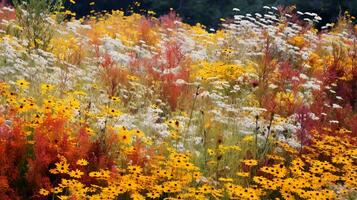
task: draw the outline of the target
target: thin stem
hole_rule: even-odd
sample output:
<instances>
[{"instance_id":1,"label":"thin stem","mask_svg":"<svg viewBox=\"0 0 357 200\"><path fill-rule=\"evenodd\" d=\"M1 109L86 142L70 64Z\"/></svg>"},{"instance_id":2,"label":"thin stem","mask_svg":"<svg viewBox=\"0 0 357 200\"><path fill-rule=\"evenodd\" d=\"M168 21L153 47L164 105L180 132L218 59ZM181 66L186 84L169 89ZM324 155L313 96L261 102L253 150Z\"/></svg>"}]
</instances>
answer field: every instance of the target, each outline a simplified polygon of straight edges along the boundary
<instances>
[{"instance_id":1,"label":"thin stem","mask_svg":"<svg viewBox=\"0 0 357 200\"><path fill-rule=\"evenodd\" d=\"M205 123L204 119L205 119L204 113L205 112L201 111L202 117L203 134L202 142L203 144L204 160L204 169L206 169L207 157L207 147L206 149L207 141L207 132L205 128L204 121Z\"/></svg>"},{"instance_id":2,"label":"thin stem","mask_svg":"<svg viewBox=\"0 0 357 200\"><path fill-rule=\"evenodd\" d=\"M259 117L258 115L254 118L256 118L255 131L255 148L254 146L255 154L255 158L257 158L258 152L258 128L259 130L258 123Z\"/></svg>"},{"instance_id":3,"label":"thin stem","mask_svg":"<svg viewBox=\"0 0 357 200\"><path fill-rule=\"evenodd\" d=\"M266 147L267 149L267 145L269 141L269 138L271 131L272 122L274 118L274 111L273 113L272 111L271 116L268 127L267 134L267 135L264 146L263 145L263 150L261 156L264 156L267 150Z\"/></svg>"},{"instance_id":4,"label":"thin stem","mask_svg":"<svg viewBox=\"0 0 357 200\"><path fill-rule=\"evenodd\" d=\"M303 146L303 137L305 129L304 126L304 115L302 115L300 120L301 126L300 141L300 149L299 153L300 155L302 154Z\"/></svg>"},{"instance_id":5,"label":"thin stem","mask_svg":"<svg viewBox=\"0 0 357 200\"><path fill-rule=\"evenodd\" d=\"M187 134L191 123L194 109L196 102L198 94L199 95L198 91L200 87L201 86L197 86L196 91L193 102L190 113L190 115L187 127L185 133L186 134Z\"/></svg>"}]
</instances>

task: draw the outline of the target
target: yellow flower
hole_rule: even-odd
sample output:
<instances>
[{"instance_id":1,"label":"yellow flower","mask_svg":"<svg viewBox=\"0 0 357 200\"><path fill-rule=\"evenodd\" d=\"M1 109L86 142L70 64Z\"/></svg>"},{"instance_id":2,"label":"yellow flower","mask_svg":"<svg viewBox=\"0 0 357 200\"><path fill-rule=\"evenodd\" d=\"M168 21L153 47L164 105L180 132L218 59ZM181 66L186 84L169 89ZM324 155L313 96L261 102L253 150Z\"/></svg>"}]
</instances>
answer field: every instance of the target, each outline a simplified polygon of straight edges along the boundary
<instances>
[{"instance_id":1,"label":"yellow flower","mask_svg":"<svg viewBox=\"0 0 357 200\"><path fill-rule=\"evenodd\" d=\"M90 172L89 175L91 177L99 177L100 175L100 173L95 171L94 172Z\"/></svg>"},{"instance_id":2,"label":"yellow flower","mask_svg":"<svg viewBox=\"0 0 357 200\"><path fill-rule=\"evenodd\" d=\"M27 80L22 79L21 80L17 80L16 83L17 86L22 89L27 89L29 86L30 85L29 82L25 81Z\"/></svg>"},{"instance_id":3,"label":"yellow flower","mask_svg":"<svg viewBox=\"0 0 357 200\"><path fill-rule=\"evenodd\" d=\"M102 170L102 169L98 172L99 171L90 172L89 175L90 177L101 178L109 178L110 176L110 171L106 170Z\"/></svg>"},{"instance_id":4,"label":"yellow flower","mask_svg":"<svg viewBox=\"0 0 357 200\"><path fill-rule=\"evenodd\" d=\"M352 131L348 130L345 128L341 128L340 130L336 131L336 133L343 134L348 133L352 133Z\"/></svg>"},{"instance_id":5,"label":"yellow flower","mask_svg":"<svg viewBox=\"0 0 357 200\"><path fill-rule=\"evenodd\" d=\"M211 156L215 155L214 154L214 151L211 149L207 149L207 153Z\"/></svg>"},{"instance_id":6,"label":"yellow flower","mask_svg":"<svg viewBox=\"0 0 357 200\"><path fill-rule=\"evenodd\" d=\"M71 197L62 195L60 196L56 196L61 200L66 200L71 199L69 198Z\"/></svg>"},{"instance_id":7,"label":"yellow flower","mask_svg":"<svg viewBox=\"0 0 357 200\"><path fill-rule=\"evenodd\" d=\"M54 164L56 165L56 169L55 167L56 171L58 171L60 173L68 173L69 169L69 164L68 164L64 161L63 161L59 163Z\"/></svg>"},{"instance_id":8,"label":"yellow flower","mask_svg":"<svg viewBox=\"0 0 357 200\"><path fill-rule=\"evenodd\" d=\"M239 172L238 171L237 176L244 177L249 177L249 173L247 172Z\"/></svg>"},{"instance_id":9,"label":"yellow flower","mask_svg":"<svg viewBox=\"0 0 357 200\"><path fill-rule=\"evenodd\" d=\"M268 158L272 160L279 161L285 161L285 158L281 157L282 156L272 155L267 155L267 159Z\"/></svg>"},{"instance_id":10,"label":"yellow flower","mask_svg":"<svg viewBox=\"0 0 357 200\"><path fill-rule=\"evenodd\" d=\"M64 190L60 187L56 187L53 189L53 193L57 194L62 192Z\"/></svg>"},{"instance_id":11,"label":"yellow flower","mask_svg":"<svg viewBox=\"0 0 357 200\"><path fill-rule=\"evenodd\" d=\"M144 138L143 137L142 142L147 145L152 145L153 143L152 139L150 138Z\"/></svg>"},{"instance_id":12,"label":"yellow flower","mask_svg":"<svg viewBox=\"0 0 357 200\"><path fill-rule=\"evenodd\" d=\"M91 136L95 135L95 133L92 129L87 127L85 130L88 135Z\"/></svg>"},{"instance_id":13,"label":"yellow flower","mask_svg":"<svg viewBox=\"0 0 357 200\"><path fill-rule=\"evenodd\" d=\"M301 100L301 98L296 97L293 93L289 92L279 92L276 94L275 101L275 102L282 105L293 104L295 102L297 102Z\"/></svg>"},{"instance_id":14,"label":"yellow flower","mask_svg":"<svg viewBox=\"0 0 357 200\"><path fill-rule=\"evenodd\" d=\"M141 131L137 129L134 129L130 131L131 134L136 136L139 137L144 137L144 133Z\"/></svg>"},{"instance_id":15,"label":"yellow flower","mask_svg":"<svg viewBox=\"0 0 357 200\"><path fill-rule=\"evenodd\" d=\"M42 93L46 93L54 89L54 86L50 84L41 84L41 91Z\"/></svg>"},{"instance_id":16,"label":"yellow flower","mask_svg":"<svg viewBox=\"0 0 357 200\"><path fill-rule=\"evenodd\" d=\"M146 194L148 198L155 199L160 197L160 194L157 192L149 192Z\"/></svg>"},{"instance_id":17,"label":"yellow flower","mask_svg":"<svg viewBox=\"0 0 357 200\"><path fill-rule=\"evenodd\" d=\"M131 143L131 138L127 131L122 131L124 132L120 132L118 135L119 141L121 143L127 144Z\"/></svg>"},{"instance_id":18,"label":"yellow flower","mask_svg":"<svg viewBox=\"0 0 357 200\"><path fill-rule=\"evenodd\" d=\"M133 193L131 196L132 199L135 200L145 200L145 197L138 193Z\"/></svg>"},{"instance_id":19,"label":"yellow flower","mask_svg":"<svg viewBox=\"0 0 357 200\"><path fill-rule=\"evenodd\" d=\"M143 171L142 170L140 166L129 166L128 169L130 173L139 174Z\"/></svg>"},{"instance_id":20,"label":"yellow flower","mask_svg":"<svg viewBox=\"0 0 357 200\"><path fill-rule=\"evenodd\" d=\"M107 114L113 117L117 117L121 115L122 114L119 110L112 108L110 108L107 110Z\"/></svg>"},{"instance_id":21,"label":"yellow flower","mask_svg":"<svg viewBox=\"0 0 357 200\"><path fill-rule=\"evenodd\" d=\"M81 166L85 166L88 165L88 161L84 159L81 159L77 161L76 164Z\"/></svg>"},{"instance_id":22,"label":"yellow flower","mask_svg":"<svg viewBox=\"0 0 357 200\"><path fill-rule=\"evenodd\" d=\"M119 103L121 102L121 101L119 97L112 96L112 97L109 98L114 102Z\"/></svg>"},{"instance_id":23,"label":"yellow flower","mask_svg":"<svg viewBox=\"0 0 357 200\"><path fill-rule=\"evenodd\" d=\"M251 159L249 160L245 160L241 161L246 165L249 166L255 166L259 163L255 160Z\"/></svg>"},{"instance_id":24,"label":"yellow flower","mask_svg":"<svg viewBox=\"0 0 357 200\"><path fill-rule=\"evenodd\" d=\"M87 93L81 90L77 90L73 92L73 95L78 96L86 96L87 94Z\"/></svg>"},{"instance_id":25,"label":"yellow flower","mask_svg":"<svg viewBox=\"0 0 357 200\"><path fill-rule=\"evenodd\" d=\"M200 177L201 179L201 175L202 176L200 172L194 172L193 176L197 181Z\"/></svg>"},{"instance_id":26,"label":"yellow flower","mask_svg":"<svg viewBox=\"0 0 357 200\"><path fill-rule=\"evenodd\" d=\"M68 173L71 177L77 178L81 178L81 177L84 173L78 169L74 170L73 170Z\"/></svg>"},{"instance_id":27,"label":"yellow flower","mask_svg":"<svg viewBox=\"0 0 357 200\"><path fill-rule=\"evenodd\" d=\"M278 164L271 167L262 167L260 170L266 173L268 173L272 175L280 178L284 177L287 173L287 170L283 164Z\"/></svg>"},{"instance_id":28,"label":"yellow flower","mask_svg":"<svg viewBox=\"0 0 357 200\"><path fill-rule=\"evenodd\" d=\"M199 77L206 81L209 79L214 78L225 81L232 82L236 81L236 79L240 77L245 73L245 69L242 66L234 64L229 64L222 62L216 62L212 63L206 62L201 62L193 66L194 69L194 73L193 77Z\"/></svg>"},{"instance_id":29,"label":"yellow flower","mask_svg":"<svg viewBox=\"0 0 357 200\"><path fill-rule=\"evenodd\" d=\"M25 112L29 110L29 106L25 105L27 104L23 105L25 104L20 104L18 107L18 112L21 113Z\"/></svg>"},{"instance_id":30,"label":"yellow flower","mask_svg":"<svg viewBox=\"0 0 357 200\"><path fill-rule=\"evenodd\" d=\"M244 137L243 140L243 141L248 142L252 142L254 140L254 136L250 135L248 135Z\"/></svg>"},{"instance_id":31,"label":"yellow flower","mask_svg":"<svg viewBox=\"0 0 357 200\"><path fill-rule=\"evenodd\" d=\"M38 38L36 38L35 41L37 44L42 45L44 44L42 40Z\"/></svg>"},{"instance_id":32,"label":"yellow flower","mask_svg":"<svg viewBox=\"0 0 357 200\"><path fill-rule=\"evenodd\" d=\"M1 82L0 83L0 92L5 91L9 88L9 85L7 83Z\"/></svg>"},{"instance_id":33,"label":"yellow flower","mask_svg":"<svg viewBox=\"0 0 357 200\"><path fill-rule=\"evenodd\" d=\"M289 43L295 46L302 48L305 44L306 43L304 37L302 36L297 36L299 35L295 36L289 39L288 42Z\"/></svg>"},{"instance_id":34,"label":"yellow flower","mask_svg":"<svg viewBox=\"0 0 357 200\"><path fill-rule=\"evenodd\" d=\"M219 181L224 182L233 182L233 179L229 178L219 178Z\"/></svg>"},{"instance_id":35,"label":"yellow flower","mask_svg":"<svg viewBox=\"0 0 357 200\"><path fill-rule=\"evenodd\" d=\"M179 126L179 121L175 120L170 120L166 123L171 127L174 128L178 128Z\"/></svg>"},{"instance_id":36,"label":"yellow flower","mask_svg":"<svg viewBox=\"0 0 357 200\"><path fill-rule=\"evenodd\" d=\"M43 189L40 189L39 194L43 196L48 196L49 195L49 191L45 189L41 188Z\"/></svg>"}]
</instances>

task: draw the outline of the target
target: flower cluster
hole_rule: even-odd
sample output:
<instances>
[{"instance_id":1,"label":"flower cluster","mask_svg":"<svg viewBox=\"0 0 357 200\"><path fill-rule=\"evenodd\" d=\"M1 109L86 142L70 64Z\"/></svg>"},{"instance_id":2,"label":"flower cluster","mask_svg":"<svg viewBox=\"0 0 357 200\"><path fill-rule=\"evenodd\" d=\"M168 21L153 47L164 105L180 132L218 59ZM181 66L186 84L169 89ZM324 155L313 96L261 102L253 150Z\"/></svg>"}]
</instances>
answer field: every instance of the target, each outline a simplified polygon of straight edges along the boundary
<instances>
[{"instance_id":1,"label":"flower cluster","mask_svg":"<svg viewBox=\"0 0 357 200\"><path fill-rule=\"evenodd\" d=\"M199 24L193 26L186 24L173 12L156 19L152 11L147 11L147 16L119 11L100 13L91 12L91 16L74 19L75 14L62 8L41 14L37 25L26 21L24 17L32 16L29 6L15 9L0 7L0 14L9 15L0 26L0 155L0 173L0 199L168 199L249 199L357 199L357 105L356 101L357 63L357 32L347 12L334 24L328 24L319 30L313 27L322 19L315 13L297 11L295 7L265 7L265 14L240 14L238 9L233 9L233 19L222 20L221 30L213 31ZM42 34L45 29L52 34Z\"/></svg>"}]
</instances>

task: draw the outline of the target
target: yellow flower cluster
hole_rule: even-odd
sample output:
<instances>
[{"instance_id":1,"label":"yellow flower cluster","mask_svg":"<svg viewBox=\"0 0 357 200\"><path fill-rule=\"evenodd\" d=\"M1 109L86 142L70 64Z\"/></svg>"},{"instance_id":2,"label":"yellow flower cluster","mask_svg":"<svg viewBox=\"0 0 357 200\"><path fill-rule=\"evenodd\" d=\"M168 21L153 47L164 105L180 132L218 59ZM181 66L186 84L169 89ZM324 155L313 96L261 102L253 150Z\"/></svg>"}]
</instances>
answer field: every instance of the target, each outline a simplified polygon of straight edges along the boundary
<instances>
[{"instance_id":1,"label":"yellow flower cluster","mask_svg":"<svg viewBox=\"0 0 357 200\"><path fill-rule=\"evenodd\" d=\"M123 195L128 195L133 199L137 199L158 198L168 196L172 199L206 199L210 197L218 198L222 196L222 189L217 189L205 182L201 184L198 182L201 178L198 168L189 161L189 156L185 154L175 152L174 150L169 150L169 155L167 159L156 158L161 161L148 166L144 169L140 166L134 165L130 165L125 169L118 169L115 171L102 170L89 172L88 176L98 180L98 184L86 185L80 182L81 178L84 174L81 170L69 167L69 165L64 157L60 157L60 161L56 164L56 168L49 170L54 174L69 174L69 179L63 178L58 186L54 187L51 191L61 199L81 198L92 199L115 199ZM78 167L88 165L87 160L81 159L77 161ZM45 197L49 194L48 190L42 189L38 192ZM101 181L107 182L103 185Z\"/></svg>"},{"instance_id":2,"label":"yellow flower cluster","mask_svg":"<svg viewBox=\"0 0 357 200\"><path fill-rule=\"evenodd\" d=\"M72 64L80 64L80 61L83 59L85 52L82 48L80 42L72 35L68 34L66 35L62 35L59 37L55 37L50 41L50 45L49 47L51 52L59 59L63 61L66 61Z\"/></svg>"},{"instance_id":3,"label":"yellow flower cluster","mask_svg":"<svg viewBox=\"0 0 357 200\"><path fill-rule=\"evenodd\" d=\"M82 91L75 91L67 92L65 98L55 98L55 85L45 83L41 84L39 88L34 87L30 88L30 83L25 80L18 80L13 86L5 83L4 82L0 88L0 95L2 101L7 103L15 110L20 114L34 116L30 118L25 118L29 127L35 127L40 124L44 116L49 114L60 117L71 119L75 119L75 111L82 111L83 116L89 117L96 119L99 117L106 117L110 118L119 116L123 113L117 108L121 100L117 97L111 97L112 102L112 107L102 106L100 112L92 113L86 109L81 107L80 99L88 94ZM39 91L39 95L34 95L30 97L28 94L29 89ZM93 131L89 127L87 132L93 134Z\"/></svg>"},{"instance_id":4,"label":"yellow flower cluster","mask_svg":"<svg viewBox=\"0 0 357 200\"><path fill-rule=\"evenodd\" d=\"M195 69L195 73L193 77L202 78L203 80L207 80L213 78L215 78L219 80L223 80L227 81L232 82L236 81L240 76L242 76L245 71L243 67L235 64L228 64L220 61L211 63L207 62L204 61L199 63L192 67Z\"/></svg>"},{"instance_id":5,"label":"yellow flower cluster","mask_svg":"<svg viewBox=\"0 0 357 200\"><path fill-rule=\"evenodd\" d=\"M331 186L335 182L341 181L345 183L346 189L352 191L356 189L356 167L353 163L352 159L356 153L351 144L346 140L342 140L336 137L328 136L317 136L315 142L311 147L305 149L310 153L302 155L295 154L291 163L286 165L283 160L278 161L279 164L275 164L271 166L265 166L260 168L259 171L263 172L268 178L261 176L256 176L253 178L254 182L258 184L260 188L267 192L280 191L284 199L294 199L297 197L304 199L330 199L343 198L343 195L333 190ZM320 161L319 158L324 155L330 155L334 155L331 160ZM279 146L291 155L291 147L284 145Z\"/></svg>"}]
</instances>

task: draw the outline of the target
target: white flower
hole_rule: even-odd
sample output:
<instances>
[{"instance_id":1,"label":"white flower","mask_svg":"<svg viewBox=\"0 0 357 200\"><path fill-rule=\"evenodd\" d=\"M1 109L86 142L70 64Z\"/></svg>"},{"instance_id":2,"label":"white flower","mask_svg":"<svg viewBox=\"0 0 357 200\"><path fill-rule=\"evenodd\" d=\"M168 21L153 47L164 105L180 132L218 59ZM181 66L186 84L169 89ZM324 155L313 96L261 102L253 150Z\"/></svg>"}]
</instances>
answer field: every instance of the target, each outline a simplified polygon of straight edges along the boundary
<instances>
[{"instance_id":1,"label":"white flower","mask_svg":"<svg viewBox=\"0 0 357 200\"><path fill-rule=\"evenodd\" d=\"M180 86L183 85L187 84L187 82L186 81L181 79L177 79L176 81L176 85Z\"/></svg>"},{"instance_id":2,"label":"white flower","mask_svg":"<svg viewBox=\"0 0 357 200\"><path fill-rule=\"evenodd\" d=\"M309 117L313 120L316 120L314 121L321 119L315 115L315 114L310 112L309 114L308 112Z\"/></svg>"},{"instance_id":3,"label":"white flower","mask_svg":"<svg viewBox=\"0 0 357 200\"><path fill-rule=\"evenodd\" d=\"M337 104L336 104L332 104L332 108L339 109L343 108L339 105Z\"/></svg>"},{"instance_id":4,"label":"white flower","mask_svg":"<svg viewBox=\"0 0 357 200\"><path fill-rule=\"evenodd\" d=\"M329 122L331 123L338 124L340 122L336 120L330 120Z\"/></svg>"},{"instance_id":5,"label":"white flower","mask_svg":"<svg viewBox=\"0 0 357 200\"><path fill-rule=\"evenodd\" d=\"M269 88L274 89L276 89L278 86L274 84L270 83L272 84L269 84Z\"/></svg>"}]
</instances>

